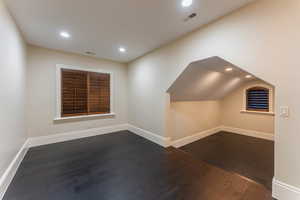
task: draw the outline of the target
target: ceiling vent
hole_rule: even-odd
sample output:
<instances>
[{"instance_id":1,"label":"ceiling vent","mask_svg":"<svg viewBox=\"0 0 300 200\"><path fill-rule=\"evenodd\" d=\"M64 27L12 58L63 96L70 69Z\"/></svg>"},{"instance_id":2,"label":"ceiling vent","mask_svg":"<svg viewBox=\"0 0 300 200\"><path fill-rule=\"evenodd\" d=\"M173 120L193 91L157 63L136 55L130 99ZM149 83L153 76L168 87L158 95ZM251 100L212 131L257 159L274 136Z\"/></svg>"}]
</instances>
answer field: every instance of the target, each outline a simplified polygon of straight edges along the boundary
<instances>
[{"instance_id":1,"label":"ceiling vent","mask_svg":"<svg viewBox=\"0 0 300 200\"><path fill-rule=\"evenodd\" d=\"M186 22L196 17L197 15L197 13L193 13L191 14L186 18L183 20Z\"/></svg>"},{"instance_id":2,"label":"ceiling vent","mask_svg":"<svg viewBox=\"0 0 300 200\"><path fill-rule=\"evenodd\" d=\"M86 51L85 53L86 55L95 56L97 54L95 53L90 51Z\"/></svg>"}]
</instances>

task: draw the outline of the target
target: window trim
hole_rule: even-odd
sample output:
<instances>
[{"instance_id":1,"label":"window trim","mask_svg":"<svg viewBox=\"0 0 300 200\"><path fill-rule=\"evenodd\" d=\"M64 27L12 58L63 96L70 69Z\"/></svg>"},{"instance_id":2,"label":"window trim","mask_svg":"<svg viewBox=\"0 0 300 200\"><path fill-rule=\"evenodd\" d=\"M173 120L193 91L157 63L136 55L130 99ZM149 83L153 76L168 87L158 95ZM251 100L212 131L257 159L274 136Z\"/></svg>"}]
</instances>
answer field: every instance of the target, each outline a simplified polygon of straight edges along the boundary
<instances>
[{"instance_id":1,"label":"window trim","mask_svg":"<svg viewBox=\"0 0 300 200\"><path fill-rule=\"evenodd\" d=\"M254 85L250 85L245 88L244 87L243 94L243 107L241 111L239 112L244 113L260 114L267 115L275 115L274 110L274 95L272 86L271 86L264 84L252 84ZM248 110L247 107L247 91L252 88L256 88L255 87L261 88L265 88L269 90L269 111L264 111L252 110Z\"/></svg>"},{"instance_id":2,"label":"window trim","mask_svg":"<svg viewBox=\"0 0 300 200\"><path fill-rule=\"evenodd\" d=\"M113 94L114 88L113 84L114 80L113 72L100 69L75 66L61 64L57 64L56 67L56 109L55 114L54 121L70 119L90 118L101 117L108 117L113 116L115 115L114 110L114 101ZM62 105L61 98L62 97L61 90L61 69L77 70L90 72L103 73L110 74L110 113L101 114L87 115L72 116L66 117L62 117L61 112L61 103Z\"/></svg>"}]
</instances>

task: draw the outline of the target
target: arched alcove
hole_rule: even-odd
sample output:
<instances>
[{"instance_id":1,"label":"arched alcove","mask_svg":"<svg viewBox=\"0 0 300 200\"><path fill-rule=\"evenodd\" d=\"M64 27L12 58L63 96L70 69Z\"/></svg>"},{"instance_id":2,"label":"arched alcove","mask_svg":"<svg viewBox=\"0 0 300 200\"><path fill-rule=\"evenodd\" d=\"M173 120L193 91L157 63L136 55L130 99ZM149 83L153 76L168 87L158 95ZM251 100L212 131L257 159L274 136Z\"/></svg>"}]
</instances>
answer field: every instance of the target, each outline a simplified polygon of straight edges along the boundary
<instances>
[{"instance_id":1,"label":"arched alcove","mask_svg":"<svg viewBox=\"0 0 300 200\"><path fill-rule=\"evenodd\" d=\"M258 162L257 168L249 169L249 174L245 173L238 166L232 171L241 172L245 176L249 175L248 178L252 178L257 181L256 175L262 173L265 167L265 177L263 174L260 182L270 189L274 172L274 146L273 142L274 138L274 95L275 87L258 77L219 57L212 57L205 59L190 63L172 84L167 91L170 97L167 112L167 128L168 134L172 139L173 146L181 148L194 142L201 140L205 141L207 137L213 137L219 133L229 132L238 135L235 137L242 137L241 143L245 148L245 157L249 157L249 161L247 158L235 161L237 165L243 166L245 163L237 163L239 162ZM259 87L268 88L268 95L252 93L251 101L259 105L265 102L266 109L249 110L246 105L247 99L247 90L250 88L257 88ZM211 150L199 148L205 152L209 152L213 149L220 150L215 147L210 147L209 143L205 143L198 142ZM259 148L261 148L261 155L270 159L265 161L254 155ZM264 147L260 147L260 143L266 143ZM207 157L203 154L200 154L202 158ZM254 154L247 154L253 150ZM238 142L230 145L239 145ZM233 157L237 155L232 151ZM207 158L213 154L208 153ZM216 137L213 141L217 141ZM243 137L246 137L245 142ZM227 146L225 141L224 146ZM212 143L212 146L217 144Z\"/></svg>"}]
</instances>

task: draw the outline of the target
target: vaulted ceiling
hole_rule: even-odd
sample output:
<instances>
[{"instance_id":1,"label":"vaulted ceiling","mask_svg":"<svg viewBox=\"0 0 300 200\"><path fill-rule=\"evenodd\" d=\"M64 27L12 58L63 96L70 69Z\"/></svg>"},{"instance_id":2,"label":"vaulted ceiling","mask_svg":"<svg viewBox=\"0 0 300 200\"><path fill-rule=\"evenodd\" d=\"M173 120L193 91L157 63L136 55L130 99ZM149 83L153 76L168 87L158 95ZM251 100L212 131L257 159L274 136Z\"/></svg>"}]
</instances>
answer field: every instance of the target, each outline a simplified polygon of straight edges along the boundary
<instances>
[{"instance_id":1,"label":"vaulted ceiling","mask_svg":"<svg viewBox=\"0 0 300 200\"><path fill-rule=\"evenodd\" d=\"M191 7L185 8L181 7L181 0L5 0L8 6L28 43L48 48L83 54L88 51L96 53L96 57L108 59L123 62L128 62L189 32L251 2L252 0L195 0ZM63 39L58 35L62 31L66 31L71 34L71 38L67 39ZM197 13L196 17L187 21L184 20L192 13ZM119 52L119 47L125 47L127 50L126 54Z\"/></svg>"},{"instance_id":2,"label":"vaulted ceiling","mask_svg":"<svg viewBox=\"0 0 300 200\"><path fill-rule=\"evenodd\" d=\"M250 81L261 80L256 77L243 70L231 63L219 57L211 57L209 58L191 63L180 75L170 87L167 92L169 93L172 101L196 101L213 100L217 100L221 99L227 95L234 90L242 86L246 82ZM230 71L226 71L226 69L230 69ZM251 78L246 78L247 75Z\"/></svg>"}]
</instances>

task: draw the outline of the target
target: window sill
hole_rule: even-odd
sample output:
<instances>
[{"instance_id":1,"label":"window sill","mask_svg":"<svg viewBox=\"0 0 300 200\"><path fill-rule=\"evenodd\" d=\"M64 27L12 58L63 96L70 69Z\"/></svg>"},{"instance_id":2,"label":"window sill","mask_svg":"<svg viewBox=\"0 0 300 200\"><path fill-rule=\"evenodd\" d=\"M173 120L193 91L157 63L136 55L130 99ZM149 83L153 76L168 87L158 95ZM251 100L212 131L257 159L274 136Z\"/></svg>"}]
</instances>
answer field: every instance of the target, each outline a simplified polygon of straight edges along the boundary
<instances>
[{"instance_id":1,"label":"window sill","mask_svg":"<svg viewBox=\"0 0 300 200\"><path fill-rule=\"evenodd\" d=\"M54 118L54 121L59 121L73 119L87 119L91 118L104 117L110 117L115 116L115 113L110 113L106 114L102 114L88 115L77 116L65 117L60 117Z\"/></svg>"},{"instance_id":2,"label":"window sill","mask_svg":"<svg viewBox=\"0 0 300 200\"><path fill-rule=\"evenodd\" d=\"M273 112L266 112L254 111L242 110L239 112L244 113L257 114L266 115L275 116L275 113Z\"/></svg>"}]
</instances>

